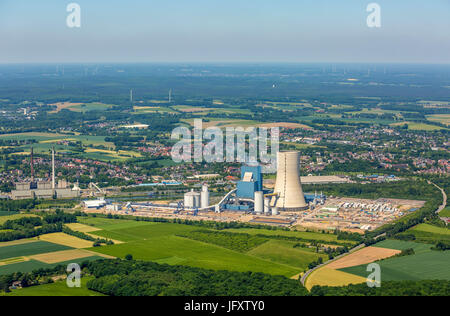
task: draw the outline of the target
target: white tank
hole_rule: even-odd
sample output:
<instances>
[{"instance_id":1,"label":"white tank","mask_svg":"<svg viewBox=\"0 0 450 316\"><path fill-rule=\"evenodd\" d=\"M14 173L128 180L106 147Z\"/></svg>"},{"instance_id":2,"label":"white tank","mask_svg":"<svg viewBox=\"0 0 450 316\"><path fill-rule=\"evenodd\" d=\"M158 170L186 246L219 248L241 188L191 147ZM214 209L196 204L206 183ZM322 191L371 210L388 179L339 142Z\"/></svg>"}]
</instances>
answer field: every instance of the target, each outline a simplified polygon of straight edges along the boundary
<instances>
[{"instance_id":1,"label":"white tank","mask_svg":"<svg viewBox=\"0 0 450 316\"><path fill-rule=\"evenodd\" d=\"M256 191L254 197L254 209L255 213L260 214L262 214L264 210L264 193L261 191Z\"/></svg>"},{"instance_id":2,"label":"white tank","mask_svg":"<svg viewBox=\"0 0 450 316\"><path fill-rule=\"evenodd\" d=\"M272 215L279 215L279 211L278 207L273 207L272 210Z\"/></svg>"},{"instance_id":3,"label":"white tank","mask_svg":"<svg viewBox=\"0 0 450 316\"><path fill-rule=\"evenodd\" d=\"M271 210L270 203L270 198L264 198L264 213L266 214L270 214Z\"/></svg>"},{"instance_id":4,"label":"white tank","mask_svg":"<svg viewBox=\"0 0 450 316\"><path fill-rule=\"evenodd\" d=\"M193 189L192 191L185 194L184 197L184 207L187 208L196 208L200 207L200 193L196 192L195 193Z\"/></svg>"},{"instance_id":5,"label":"white tank","mask_svg":"<svg viewBox=\"0 0 450 316\"><path fill-rule=\"evenodd\" d=\"M278 152L277 157L277 177L274 192L278 194L278 196L274 197L271 202L271 206L278 207L280 211L296 211L308 209L308 206L305 201L304 194L301 186L300 175L300 152L291 151L289 152Z\"/></svg>"},{"instance_id":6,"label":"white tank","mask_svg":"<svg viewBox=\"0 0 450 316\"><path fill-rule=\"evenodd\" d=\"M209 192L208 187L207 185L203 185L201 193L201 208L208 208L209 206Z\"/></svg>"}]
</instances>

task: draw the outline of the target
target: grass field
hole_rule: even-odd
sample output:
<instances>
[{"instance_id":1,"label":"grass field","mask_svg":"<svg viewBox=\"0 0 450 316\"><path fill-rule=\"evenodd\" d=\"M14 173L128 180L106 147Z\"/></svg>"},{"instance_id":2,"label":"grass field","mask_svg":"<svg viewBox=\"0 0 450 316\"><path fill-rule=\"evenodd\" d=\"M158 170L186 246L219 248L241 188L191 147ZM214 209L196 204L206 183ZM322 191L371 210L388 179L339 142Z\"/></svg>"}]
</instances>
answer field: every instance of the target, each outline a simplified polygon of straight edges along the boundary
<instances>
[{"instance_id":1,"label":"grass field","mask_svg":"<svg viewBox=\"0 0 450 316\"><path fill-rule=\"evenodd\" d=\"M438 114L434 115L429 115L427 116L427 120L435 122L438 122L447 125L447 126L450 125L450 114Z\"/></svg>"},{"instance_id":2,"label":"grass field","mask_svg":"<svg viewBox=\"0 0 450 316\"><path fill-rule=\"evenodd\" d=\"M91 145L94 146L105 146L103 147L114 149L115 145L110 142L106 142L104 136L76 135L56 133L26 132L28 133L6 134L0 135L0 139L13 141L32 140L36 141L36 143L19 146L14 147L21 150L20 154L29 154L32 146L35 153L48 154L52 147L54 146L57 152L72 152L73 147L56 143L63 141L75 142L79 141L85 146ZM85 155L91 155L96 153L88 153Z\"/></svg>"},{"instance_id":3,"label":"grass field","mask_svg":"<svg viewBox=\"0 0 450 316\"><path fill-rule=\"evenodd\" d=\"M0 212L0 217L13 215L17 214L17 212L1 211Z\"/></svg>"},{"instance_id":4,"label":"grass field","mask_svg":"<svg viewBox=\"0 0 450 316\"><path fill-rule=\"evenodd\" d=\"M446 129L443 127L437 126L423 123L407 122L402 122L400 123L394 123L389 125L394 126L402 126L405 124L409 125L408 126L408 129L411 130L430 131Z\"/></svg>"},{"instance_id":5,"label":"grass field","mask_svg":"<svg viewBox=\"0 0 450 316\"><path fill-rule=\"evenodd\" d=\"M55 263L53 264L49 264L35 260L31 260L23 262L5 265L0 267L0 275L6 275L11 274L16 272L20 272L24 273L29 272L40 269L47 269L52 268L59 265L67 265L71 263L81 263L85 261L90 261L102 259L106 259L104 257L96 255L91 255L91 256L78 259L61 262Z\"/></svg>"},{"instance_id":6,"label":"grass field","mask_svg":"<svg viewBox=\"0 0 450 316\"><path fill-rule=\"evenodd\" d=\"M39 254L72 249L71 247L56 244L44 241L37 241L35 242L1 247L0 255L0 259L5 259L18 257L23 256L27 256Z\"/></svg>"},{"instance_id":7,"label":"grass field","mask_svg":"<svg viewBox=\"0 0 450 316\"><path fill-rule=\"evenodd\" d=\"M278 240L271 240L255 248L247 253L260 258L289 265L295 267L299 268L303 270L307 270L309 263L315 261L321 256L325 262L328 258L326 255L320 254L315 253L312 249L304 248L293 248L295 242L282 241Z\"/></svg>"},{"instance_id":8,"label":"grass field","mask_svg":"<svg viewBox=\"0 0 450 316\"><path fill-rule=\"evenodd\" d=\"M402 250L410 249L410 248L414 249L414 250L416 254L421 253L429 252L431 246L432 245L413 242L404 241L396 240L385 240L374 245L373 247L378 247L391 249Z\"/></svg>"},{"instance_id":9,"label":"grass field","mask_svg":"<svg viewBox=\"0 0 450 316\"><path fill-rule=\"evenodd\" d=\"M313 232L289 231L279 230L257 229L247 228L249 229L228 229L224 231L252 234L253 235L282 236L293 237L305 239L315 240L319 242L332 244L339 243L348 243L353 244L356 242L341 240L337 241L337 235L329 234L325 234Z\"/></svg>"},{"instance_id":10,"label":"grass field","mask_svg":"<svg viewBox=\"0 0 450 316\"><path fill-rule=\"evenodd\" d=\"M388 259L379 262L381 269L381 276L383 281L394 280L428 280L443 279L450 280L450 252L427 251L429 252L416 254L416 255L400 257ZM361 276L367 276L366 265L359 266L341 269L341 271Z\"/></svg>"},{"instance_id":11,"label":"grass field","mask_svg":"<svg viewBox=\"0 0 450 316\"><path fill-rule=\"evenodd\" d=\"M450 241L450 229L431 225L427 224L420 224L412 228L407 231L406 234L413 234L416 238L416 240L429 243L436 243L439 241L443 241L445 240Z\"/></svg>"},{"instance_id":12,"label":"grass field","mask_svg":"<svg viewBox=\"0 0 450 316\"><path fill-rule=\"evenodd\" d=\"M0 294L6 296L104 296L103 294L87 289L86 284L91 278L87 277L83 277L81 280L81 288L69 288L66 283L66 281L60 281L53 283L36 286L20 289L14 290L10 293Z\"/></svg>"},{"instance_id":13,"label":"grass field","mask_svg":"<svg viewBox=\"0 0 450 316\"><path fill-rule=\"evenodd\" d=\"M126 243L96 248L90 248L91 251L122 258L131 253L135 259L153 261L160 263L177 264L220 270L249 271L266 272L270 274L284 275L290 277L301 272L299 266L304 267L302 262L316 256L313 252L296 251L290 255L298 254L298 262L290 266L286 258L278 258L276 253L271 254L270 249L261 250L258 254L243 253L212 244L181 237L175 235L189 232L200 229L194 226L164 223L151 223L132 221L115 220L100 218L82 218L83 223L89 225L95 225L94 227L104 229L100 231L94 231L89 234L122 241ZM301 256L307 256L306 260Z\"/></svg>"},{"instance_id":14,"label":"grass field","mask_svg":"<svg viewBox=\"0 0 450 316\"><path fill-rule=\"evenodd\" d=\"M14 220L26 217L38 217L37 215L31 214L12 214L14 215L10 215L0 216L0 225L3 225L6 221L10 220Z\"/></svg>"},{"instance_id":15,"label":"grass field","mask_svg":"<svg viewBox=\"0 0 450 316\"><path fill-rule=\"evenodd\" d=\"M377 262L381 265L382 280L426 280L443 279L450 280L450 251L433 251L430 249L431 245L412 242L408 242L393 240L387 240L374 245L377 247L381 247L401 250L411 248L415 251L414 255L391 258ZM361 276L367 276L366 265L362 265L341 269L341 271Z\"/></svg>"},{"instance_id":16,"label":"grass field","mask_svg":"<svg viewBox=\"0 0 450 316\"><path fill-rule=\"evenodd\" d=\"M450 207L447 207L438 214L442 217L450 217Z\"/></svg>"}]
</instances>

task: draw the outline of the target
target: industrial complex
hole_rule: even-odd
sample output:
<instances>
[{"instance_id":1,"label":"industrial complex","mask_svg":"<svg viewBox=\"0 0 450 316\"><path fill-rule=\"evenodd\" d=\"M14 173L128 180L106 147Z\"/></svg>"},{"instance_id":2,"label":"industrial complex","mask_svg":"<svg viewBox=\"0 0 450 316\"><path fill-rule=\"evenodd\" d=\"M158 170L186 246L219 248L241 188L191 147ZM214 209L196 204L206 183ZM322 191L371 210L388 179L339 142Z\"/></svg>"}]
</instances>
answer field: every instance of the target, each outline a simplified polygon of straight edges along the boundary
<instances>
[{"instance_id":1,"label":"industrial complex","mask_svg":"<svg viewBox=\"0 0 450 316\"><path fill-rule=\"evenodd\" d=\"M101 211L109 213L130 214L137 216L188 219L194 217L198 220L229 221L249 222L281 226L301 226L305 228L320 229L336 229L362 232L373 229L398 218L422 206L425 202L381 199L375 201L346 198L327 197L321 193L304 194L300 174L300 153L293 151L279 152L277 156L278 162L276 181L273 189L264 188L262 169L260 165L242 165L240 180L236 182L236 188L230 191L212 203L208 186L205 182L199 191L192 190L184 194L184 199L172 202L136 202L112 203L104 199L84 201L83 206L86 212L96 212Z\"/></svg>"},{"instance_id":2,"label":"industrial complex","mask_svg":"<svg viewBox=\"0 0 450 316\"><path fill-rule=\"evenodd\" d=\"M55 176L55 151L53 147L52 152L52 165L51 180L49 181L45 179L35 179L34 172L33 153L33 149L31 149L30 163L31 171L31 180L28 182L15 183L15 190L11 190L11 198L16 200L21 199L31 199L35 198L40 199L65 198L76 198L80 196L80 190L77 184L73 186L65 180L56 181Z\"/></svg>"}]
</instances>

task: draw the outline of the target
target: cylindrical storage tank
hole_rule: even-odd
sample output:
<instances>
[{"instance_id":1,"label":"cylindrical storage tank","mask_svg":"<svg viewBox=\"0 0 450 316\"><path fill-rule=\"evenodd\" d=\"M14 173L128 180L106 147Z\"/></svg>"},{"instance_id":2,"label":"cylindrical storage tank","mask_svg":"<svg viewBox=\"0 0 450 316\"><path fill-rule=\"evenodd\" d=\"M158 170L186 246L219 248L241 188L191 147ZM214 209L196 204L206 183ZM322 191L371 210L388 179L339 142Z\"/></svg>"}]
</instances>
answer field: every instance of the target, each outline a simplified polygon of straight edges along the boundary
<instances>
[{"instance_id":1,"label":"cylindrical storage tank","mask_svg":"<svg viewBox=\"0 0 450 316\"><path fill-rule=\"evenodd\" d=\"M272 215L279 215L279 211L278 207L273 207L272 210Z\"/></svg>"},{"instance_id":2,"label":"cylindrical storage tank","mask_svg":"<svg viewBox=\"0 0 450 316\"><path fill-rule=\"evenodd\" d=\"M199 208L201 204L201 194L197 192L193 192L194 194L193 193L194 199L194 206L195 208Z\"/></svg>"},{"instance_id":3,"label":"cylindrical storage tank","mask_svg":"<svg viewBox=\"0 0 450 316\"><path fill-rule=\"evenodd\" d=\"M262 214L264 211L264 193L261 191L256 191L254 197L254 209L255 213L260 214Z\"/></svg>"},{"instance_id":4,"label":"cylindrical storage tank","mask_svg":"<svg viewBox=\"0 0 450 316\"><path fill-rule=\"evenodd\" d=\"M271 210L270 212L270 199L268 198L264 198L264 213L266 214L270 214Z\"/></svg>"},{"instance_id":5,"label":"cylindrical storage tank","mask_svg":"<svg viewBox=\"0 0 450 316\"><path fill-rule=\"evenodd\" d=\"M194 192L192 189L192 191L185 194L184 197L184 207L187 208L196 208L200 207L200 193Z\"/></svg>"},{"instance_id":6,"label":"cylindrical storage tank","mask_svg":"<svg viewBox=\"0 0 450 316\"><path fill-rule=\"evenodd\" d=\"M209 206L209 192L208 187L207 185L203 185L201 195L201 208L208 208Z\"/></svg>"},{"instance_id":7,"label":"cylindrical storage tank","mask_svg":"<svg viewBox=\"0 0 450 316\"><path fill-rule=\"evenodd\" d=\"M194 206L194 196L189 192L184 195L184 207L187 208L193 208Z\"/></svg>"}]
</instances>

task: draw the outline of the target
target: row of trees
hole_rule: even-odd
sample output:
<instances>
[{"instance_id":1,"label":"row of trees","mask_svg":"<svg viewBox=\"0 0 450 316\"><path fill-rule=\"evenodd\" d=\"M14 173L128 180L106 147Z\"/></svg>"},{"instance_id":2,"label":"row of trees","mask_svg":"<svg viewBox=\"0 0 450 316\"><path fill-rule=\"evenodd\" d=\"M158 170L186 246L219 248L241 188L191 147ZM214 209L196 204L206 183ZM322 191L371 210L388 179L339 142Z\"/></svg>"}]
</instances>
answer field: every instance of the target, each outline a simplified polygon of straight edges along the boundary
<instances>
[{"instance_id":1,"label":"row of trees","mask_svg":"<svg viewBox=\"0 0 450 316\"><path fill-rule=\"evenodd\" d=\"M63 231L63 224L76 222L76 218L75 214L71 214L65 213L60 210L55 211L57 212L44 214L44 217L25 217L13 220L7 220L4 224L0 226L0 230L5 230L4 232L0 232L0 241L9 241L39 236L45 234Z\"/></svg>"}]
</instances>

